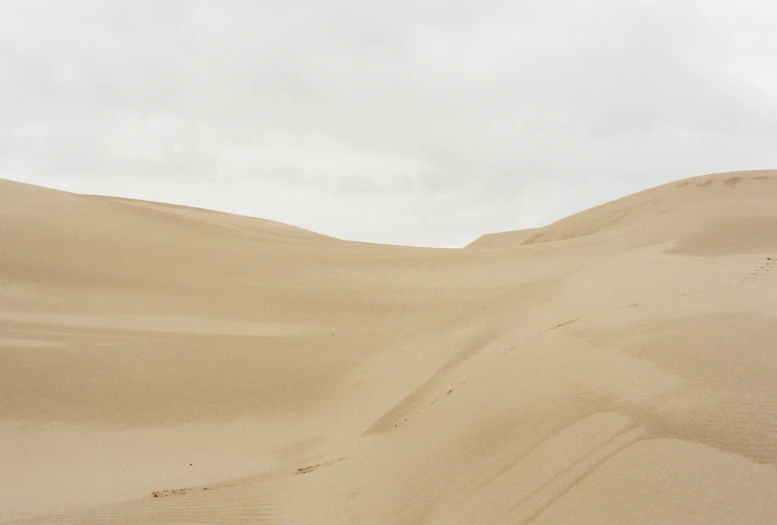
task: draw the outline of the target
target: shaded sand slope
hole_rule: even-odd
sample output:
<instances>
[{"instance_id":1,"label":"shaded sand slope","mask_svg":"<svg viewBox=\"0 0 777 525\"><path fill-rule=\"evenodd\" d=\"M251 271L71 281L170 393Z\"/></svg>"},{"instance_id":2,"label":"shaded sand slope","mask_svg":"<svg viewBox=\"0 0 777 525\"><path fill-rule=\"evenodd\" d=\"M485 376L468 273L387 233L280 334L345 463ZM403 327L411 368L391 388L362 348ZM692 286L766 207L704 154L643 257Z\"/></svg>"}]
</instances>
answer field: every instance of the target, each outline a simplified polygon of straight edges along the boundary
<instances>
[{"instance_id":1,"label":"shaded sand slope","mask_svg":"<svg viewBox=\"0 0 777 525\"><path fill-rule=\"evenodd\" d=\"M777 171L712 174L647 190L532 231L486 236L463 250L436 250L349 243L267 221L154 203L75 195L0 180L0 385L0 444L5 468L0 475L0 521L32 523L770 523L777 517Z\"/></svg>"}]
</instances>

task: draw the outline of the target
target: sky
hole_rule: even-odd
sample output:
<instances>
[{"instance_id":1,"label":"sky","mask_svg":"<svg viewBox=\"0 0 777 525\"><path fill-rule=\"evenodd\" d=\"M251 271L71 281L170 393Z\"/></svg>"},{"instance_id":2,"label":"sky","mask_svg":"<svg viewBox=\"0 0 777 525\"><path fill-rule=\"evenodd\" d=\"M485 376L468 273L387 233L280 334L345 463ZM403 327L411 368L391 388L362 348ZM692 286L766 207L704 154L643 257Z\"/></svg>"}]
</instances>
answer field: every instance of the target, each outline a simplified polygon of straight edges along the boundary
<instances>
[{"instance_id":1,"label":"sky","mask_svg":"<svg viewBox=\"0 0 777 525\"><path fill-rule=\"evenodd\" d=\"M244 0L4 0L0 20L0 177L82 193L108 194L204 207L280 221L344 239L395 244L459 247L486 233L536 227L624 195L681 178L716 172L777 167L777 4L771 1L551 0L400 0L388 1Z\"/></svg>"}]
</instances>

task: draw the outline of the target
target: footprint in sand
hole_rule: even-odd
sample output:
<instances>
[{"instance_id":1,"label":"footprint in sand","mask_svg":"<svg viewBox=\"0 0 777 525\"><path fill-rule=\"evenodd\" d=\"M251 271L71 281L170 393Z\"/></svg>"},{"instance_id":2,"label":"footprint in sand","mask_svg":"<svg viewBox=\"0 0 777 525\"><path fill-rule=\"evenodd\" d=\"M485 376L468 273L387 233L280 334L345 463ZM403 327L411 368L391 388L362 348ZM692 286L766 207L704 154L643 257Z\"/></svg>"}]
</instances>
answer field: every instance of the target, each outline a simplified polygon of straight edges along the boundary
<instances>
[{"instance_id":1,"label":"footprint in sand","mask_svg":"<svg viewBox=\"0 0 777 525\"><path fill-rule=\"evenodd\" d=\"M765 262L759 265L753 272L746 276L741 279L740 284L752 284L764 277L766 273L771 271L777 267L777 258L767 257Z\"/></svg>"}]
</instances>

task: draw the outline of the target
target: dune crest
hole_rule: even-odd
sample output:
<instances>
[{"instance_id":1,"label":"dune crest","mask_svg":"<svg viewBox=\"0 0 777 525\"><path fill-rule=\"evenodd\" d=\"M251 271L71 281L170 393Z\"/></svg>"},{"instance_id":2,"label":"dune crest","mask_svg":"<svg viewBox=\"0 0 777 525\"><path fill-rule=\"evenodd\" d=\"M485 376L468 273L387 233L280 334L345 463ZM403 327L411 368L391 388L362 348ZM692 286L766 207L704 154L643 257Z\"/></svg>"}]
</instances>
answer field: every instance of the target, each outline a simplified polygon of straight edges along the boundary
<instances>
[{"instance_id":1,"label":"dune crest","mask_svg":"<svg viewBox=\"0 0 777 525\"><path fill-rule=\"evenodd\" d=\"M275 222L158 203L78 195L0 179L0 523L80 524L211 523L421 523L432 524L777 523L777 189L777 170L698 176L640 192L537 229L484 236L462 250L426 249L347 242Z\"/></svg>"}]
</instances>

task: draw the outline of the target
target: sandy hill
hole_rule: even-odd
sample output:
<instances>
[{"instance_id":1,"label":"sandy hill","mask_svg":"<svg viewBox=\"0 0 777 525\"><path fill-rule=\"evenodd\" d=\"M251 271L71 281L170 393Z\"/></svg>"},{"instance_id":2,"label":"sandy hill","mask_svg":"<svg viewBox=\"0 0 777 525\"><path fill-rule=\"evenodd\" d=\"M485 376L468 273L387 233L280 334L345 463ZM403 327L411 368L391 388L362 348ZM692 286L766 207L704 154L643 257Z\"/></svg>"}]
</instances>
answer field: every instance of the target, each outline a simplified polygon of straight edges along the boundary
<instances>
[{"instance_id":1,"label":"sandy hill","mask_svg":"<svg viewBox=\"0 0 777 525\"><path fill-rule=\"evenodd\" d=\"M269 221L143 201L76 195L0 179L0 523L82 524L371 523L446 524L775 523L777 514L777 170L709 175L661 186L586 211L543 228L485 236L462 250L421 249L346 242Z\"/></svg>"}]
</instances>

